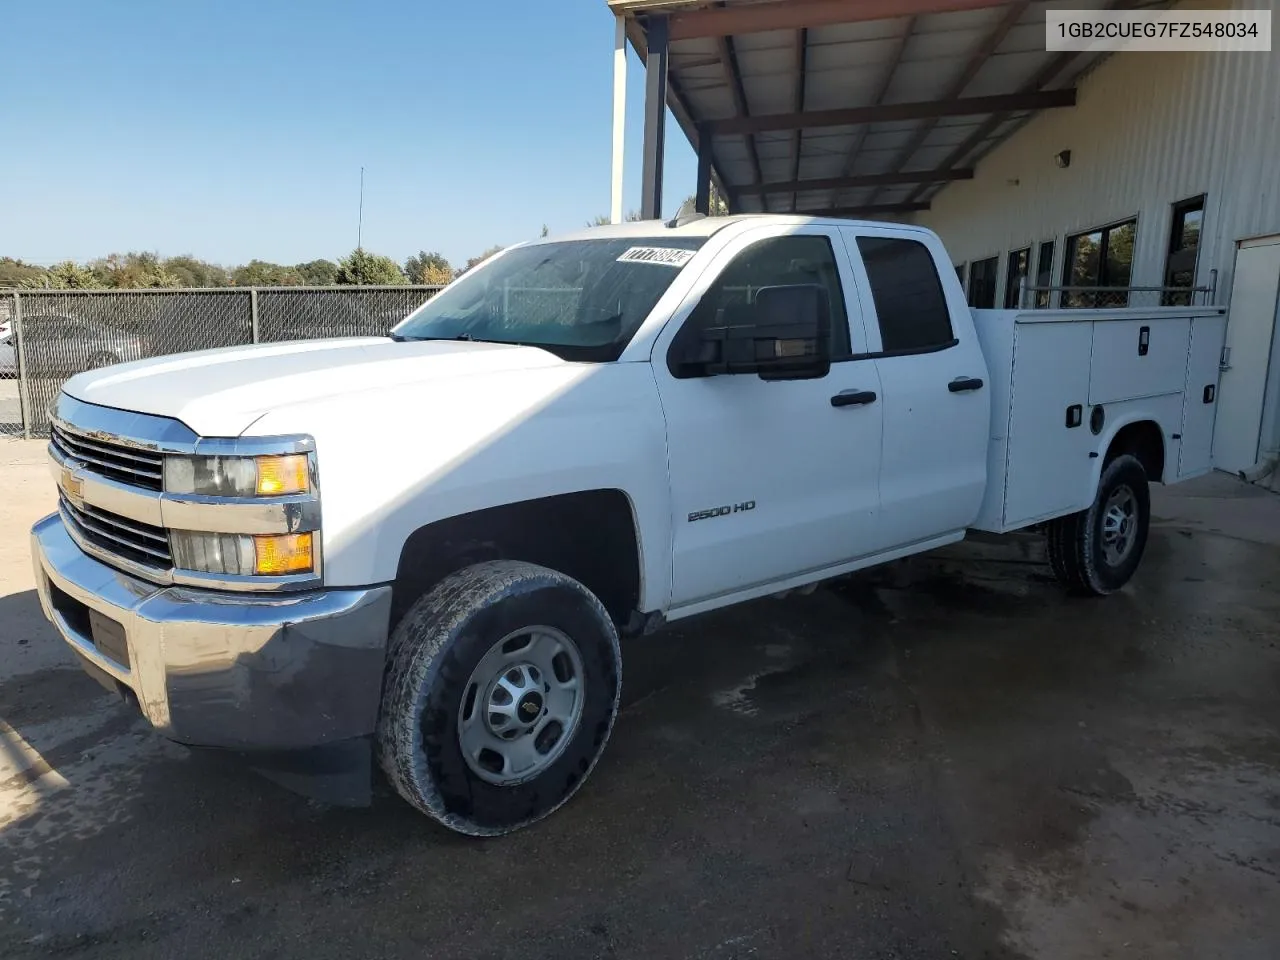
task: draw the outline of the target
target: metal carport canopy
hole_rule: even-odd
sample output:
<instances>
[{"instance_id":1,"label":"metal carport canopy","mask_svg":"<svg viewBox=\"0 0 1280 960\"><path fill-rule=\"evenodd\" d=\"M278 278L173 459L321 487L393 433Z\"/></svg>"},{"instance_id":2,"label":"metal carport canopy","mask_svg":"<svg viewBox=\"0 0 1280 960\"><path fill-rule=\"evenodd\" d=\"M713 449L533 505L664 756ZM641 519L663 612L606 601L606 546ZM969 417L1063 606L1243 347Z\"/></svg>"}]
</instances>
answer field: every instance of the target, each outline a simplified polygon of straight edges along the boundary
<instances>
[{"instance_id":1,"label":"metal carport canopy","mask_svg":"<svg viewBox=\"0 0 1280 960\"><path fill-rule=\"evenodd\" d=\"M978 160L1039 110L1073 107L1076 79L1105 55L1045 51L1045 10L1063 4L1047 0L823 0L607 0L624 36L646 65L643 215L661 215L664 100L699 157L698 205L705 213L709 181L714 180L734 212L809 212L866 217L897 215L927 209L932 197L949 182L970 178ZM1127 3L1120 0L1072 0L1072 9L1167 7L1169 3ZM615 116L615 217L621 190L620 127Z\"/></svg>"}]
</instances>

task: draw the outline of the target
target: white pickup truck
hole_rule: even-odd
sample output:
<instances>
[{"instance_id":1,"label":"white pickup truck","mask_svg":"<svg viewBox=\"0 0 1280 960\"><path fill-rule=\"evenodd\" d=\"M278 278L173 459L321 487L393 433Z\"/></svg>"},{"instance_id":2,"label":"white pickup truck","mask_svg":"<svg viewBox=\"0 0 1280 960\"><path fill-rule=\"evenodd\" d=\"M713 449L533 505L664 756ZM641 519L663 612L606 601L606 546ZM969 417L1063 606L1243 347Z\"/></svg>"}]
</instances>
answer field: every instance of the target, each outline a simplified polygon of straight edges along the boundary
<instances>
[{"instance_id":1,"label":"white pickup truck","mask_svg":"<svg viewBox=\"0 0 1280 960\"><path fill-rule=\"evenodd\" d=\"M274 344L159 357L82 374L68 380L55 405L49 454L60 491L59 510L32 530L42 608L93 676L134 702L159 733L183 743L245 752L281 778L321 775L348 802L367 802L374 758L407 802L460 833L495 836L533 823L566 802L594 768L613 727L621 685L619 637L734 603L795 589L963 539L967 532L1043 528L1054 573L1073 591L1101 596L1123 587L1139 565L1148 533L1150 482L1171 483L1208 471L1225 315L1220 308L1053 312L970 311L942 242L925 228L844 220L762 215L621 224L511 247L455 281L383 337Z\"/></svg>"}]
</instances>

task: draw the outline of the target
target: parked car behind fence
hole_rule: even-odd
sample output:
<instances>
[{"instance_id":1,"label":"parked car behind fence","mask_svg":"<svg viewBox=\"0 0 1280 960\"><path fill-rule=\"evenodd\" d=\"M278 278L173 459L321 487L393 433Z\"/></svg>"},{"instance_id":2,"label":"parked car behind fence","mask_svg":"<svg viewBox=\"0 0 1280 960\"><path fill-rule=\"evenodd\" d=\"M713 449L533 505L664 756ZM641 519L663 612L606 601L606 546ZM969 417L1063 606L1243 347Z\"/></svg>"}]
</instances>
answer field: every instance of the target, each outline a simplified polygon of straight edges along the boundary
<instances>
[{"instance_id":1,"label":"parked car behind fence","mask_svg":"<svg viewBox=\"0 0 1280 960\"><path fill-rule=\"evenodd\" d=\"M439 286L406 285L390 287L310 287L135 290L66 290L0 291L0 378L18 378L18 332L13 328L6 339L3 324L20 315L25 381L21 391L24 423L0 422L0 432L25 429L33 435L47 436L49 427L47 411L65 379L78 373L116 363L203 349L252 343L351 336L381 336L439 290Z\"/></svg>"}]
</instances>

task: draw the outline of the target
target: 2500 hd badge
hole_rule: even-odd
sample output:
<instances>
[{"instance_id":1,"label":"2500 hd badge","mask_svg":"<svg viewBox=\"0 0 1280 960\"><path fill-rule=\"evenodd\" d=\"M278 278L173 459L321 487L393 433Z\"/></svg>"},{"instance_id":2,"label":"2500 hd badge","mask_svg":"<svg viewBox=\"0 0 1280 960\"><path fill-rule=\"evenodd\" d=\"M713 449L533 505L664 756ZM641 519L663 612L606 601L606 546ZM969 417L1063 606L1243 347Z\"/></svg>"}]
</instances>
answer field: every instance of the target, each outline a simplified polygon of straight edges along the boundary
<instances>
[{"instance_id":1,"label":"2500 hd badge","mask_svg":"<svg viewBox=\"0 0 1280 960\"><path fill-rule=\"evenodd\" d=\"M688 515L688 523L706 519L726 516L734 513L750 511L755 509L757 503L753 500L733 505L727 505L715 508L695 511Z\"/></svg>"}]
</instances>

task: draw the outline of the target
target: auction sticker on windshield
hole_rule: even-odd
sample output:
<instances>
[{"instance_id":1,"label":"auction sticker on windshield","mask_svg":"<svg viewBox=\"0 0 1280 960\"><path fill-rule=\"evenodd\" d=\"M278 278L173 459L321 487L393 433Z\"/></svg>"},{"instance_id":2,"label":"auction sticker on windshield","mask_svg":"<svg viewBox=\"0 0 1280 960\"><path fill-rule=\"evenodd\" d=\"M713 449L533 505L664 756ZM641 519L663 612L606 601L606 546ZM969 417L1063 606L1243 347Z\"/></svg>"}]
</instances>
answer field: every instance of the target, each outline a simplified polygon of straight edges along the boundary
<instances>
[{"instance_id":1,"label":"auction sticker on windshield","mask_svg":"<svg viewBox=\"0 0 1280 960\"><path fill-rule=\"evenodd\" d=\"M631 247L616 259L620 262L652 263L680 268L687 264L695 255L696 251L692 250L673 248L649 247Z\"/></svg>"}]
</instances>

